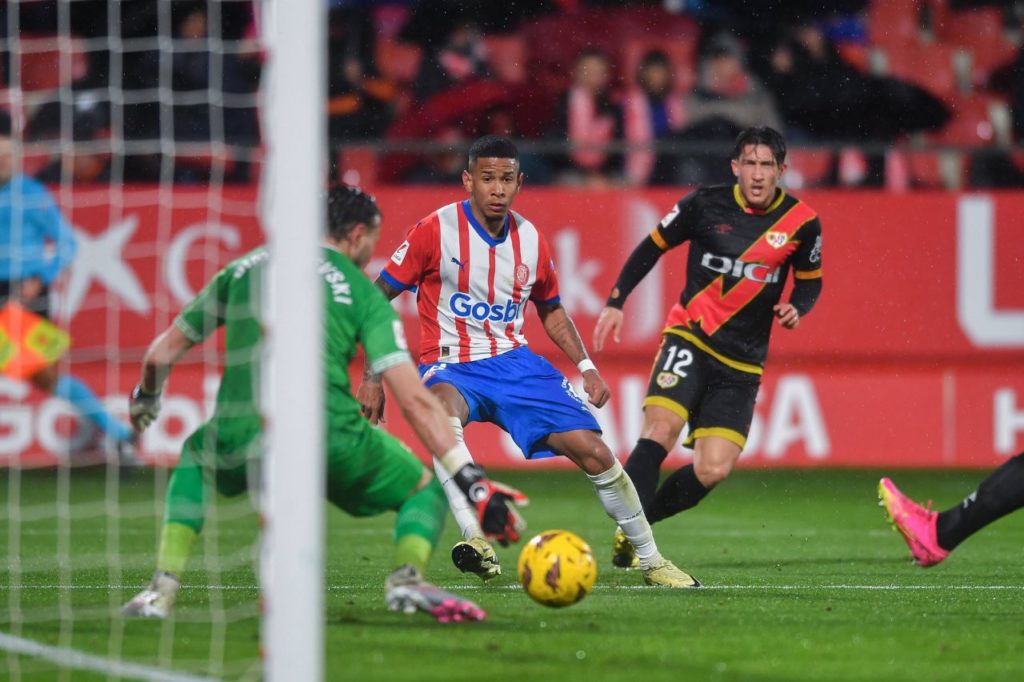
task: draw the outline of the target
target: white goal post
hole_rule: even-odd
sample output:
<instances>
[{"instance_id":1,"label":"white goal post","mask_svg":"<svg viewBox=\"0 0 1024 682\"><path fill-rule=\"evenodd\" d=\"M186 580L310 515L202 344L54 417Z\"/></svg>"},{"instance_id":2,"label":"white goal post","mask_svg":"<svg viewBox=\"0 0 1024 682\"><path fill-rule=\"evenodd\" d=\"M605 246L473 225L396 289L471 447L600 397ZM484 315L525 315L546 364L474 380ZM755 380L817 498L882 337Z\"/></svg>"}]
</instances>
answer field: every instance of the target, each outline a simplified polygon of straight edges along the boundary
<instances>
[{"instance_id":1,"label":"white goal post","mask_svg":"<svg viewBox=\"0 0 1024 682\"><path fill-rule=\"evenodd\" d=\"M264 382L267 449L264 465L264 529L261 578L264 601L264 618L262 636L265 677L272 682L287 680L321 681L324 667L324 477L322 400L323 382L321 342L322 292L315 267L325 217L323 152L326 141L325 102L326 4L323 0L263 0L266 35L269 48L269 77L263 95L264 127L268 156L261 211L271 250L268 319L265 356L268 380Z\"/></svg>"}]
</instances>

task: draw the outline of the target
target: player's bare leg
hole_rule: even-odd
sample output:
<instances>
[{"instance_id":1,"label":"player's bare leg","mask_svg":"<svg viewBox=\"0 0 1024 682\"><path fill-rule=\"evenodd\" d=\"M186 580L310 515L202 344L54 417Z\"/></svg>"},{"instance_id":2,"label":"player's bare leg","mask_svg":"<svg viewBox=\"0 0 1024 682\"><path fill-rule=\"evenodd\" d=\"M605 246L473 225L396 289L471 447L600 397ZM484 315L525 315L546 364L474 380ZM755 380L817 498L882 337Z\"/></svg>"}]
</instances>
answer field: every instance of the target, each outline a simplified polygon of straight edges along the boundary
<instances>
[{"instance_id":1,"label":"player's bare leg","mask_svg":"<svg viewBox=\"0 0 1024 682\"><path fill-rule=\"evenodd\" d=\"M606 445L596 433L583 430L577 430L562 433L550 434L546 444L554 451L567 457L579 466L590 479L607 514L615 520L635 549L646 583L673 587L699 587L701 582L677 568L660 554L632 482Z\"/></svg>"},{"instance_id":2,"label":"player's bare leg","mask_svg":"<svg viewBox=\"0 0 1024 682\"><path fill-rule=\"evenodd\" d=\"M473 573L485 582L501 574L500 564L492 545L486 539L475 510L450 474L435 460L435 471L448 499L451 511L464 539L453 546L451 556L453 563L460 571ZM448 415L458 443L464 446L463 425L468 417L468 407L462 396L453 385L442 383L437 383L430 387L430 391L440 399Z\"/></svg>"}]
</instances>

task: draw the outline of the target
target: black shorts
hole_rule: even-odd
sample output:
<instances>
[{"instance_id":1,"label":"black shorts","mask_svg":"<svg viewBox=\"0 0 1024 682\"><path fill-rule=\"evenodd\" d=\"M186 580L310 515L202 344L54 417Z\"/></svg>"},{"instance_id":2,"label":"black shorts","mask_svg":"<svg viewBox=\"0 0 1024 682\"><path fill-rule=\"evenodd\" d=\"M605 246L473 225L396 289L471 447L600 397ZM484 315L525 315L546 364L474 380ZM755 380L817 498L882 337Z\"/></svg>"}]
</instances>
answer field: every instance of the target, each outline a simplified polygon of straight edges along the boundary
<instances>
[{"instance_id":1,"label":"black shorts","mask_svg":"<svg viewBox=\"0 0 1024 682\"><path fill-rule=\"evenodd\" d=\"M683 444L688 447L697 439L707 436L717 436L731 440L743 448L750 428L761 375L731 367L699 344L675 334L666 332L653 367L644 406L655 405L676 413L689 424L689 433Z\"/></svg>"},{"instance_id":2,"label":"black shorts","mask_svg":"<svg viewBox=\"0 0 1024 682\"><path fill-rule=\"evenodd\" d=\"M29 310L48 319L50 318L49 299L49 286L44 284L40 294L36 297L29 301L21 301L22 305ZM20 289L20 282L16 280L0 280L0 309L4 306L9 299L16 299L18 290Z\"/></svg>"}]
</instances>

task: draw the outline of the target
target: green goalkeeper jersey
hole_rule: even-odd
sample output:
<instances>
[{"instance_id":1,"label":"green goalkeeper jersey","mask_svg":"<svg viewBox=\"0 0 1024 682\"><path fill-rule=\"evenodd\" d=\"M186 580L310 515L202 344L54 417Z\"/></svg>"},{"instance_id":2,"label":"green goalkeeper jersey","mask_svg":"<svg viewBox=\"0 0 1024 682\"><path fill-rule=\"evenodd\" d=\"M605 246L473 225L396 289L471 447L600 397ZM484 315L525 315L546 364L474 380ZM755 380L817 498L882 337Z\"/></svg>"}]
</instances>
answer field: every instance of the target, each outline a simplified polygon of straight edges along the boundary
<instances>
[{"instance_id":1,"label":"green goalkeeper jersey","mask_svg":"<svg viewBox=\"0 0 1024 682\"><path fill-rule=\"evenodd\" d=\"M243 456L256 446L260 430L261 302L268 252L261 247L231 262L215 276L175 319L175 324L193 343L200 343L220 327L225 327L223 373L213 413L206 424L203 450L210 450L221 461L234 455ZM374 372L381 372L399 363L411 361L400 320L382 293L348 257L325 246L317 269L324 284L324 349L326 426L329 440L357 437L369 427L351 390L349 367L360 343ZM288 385L286 380L279 389L286 392L301 391L302 387Z\"/></svg>"}]
</instances>

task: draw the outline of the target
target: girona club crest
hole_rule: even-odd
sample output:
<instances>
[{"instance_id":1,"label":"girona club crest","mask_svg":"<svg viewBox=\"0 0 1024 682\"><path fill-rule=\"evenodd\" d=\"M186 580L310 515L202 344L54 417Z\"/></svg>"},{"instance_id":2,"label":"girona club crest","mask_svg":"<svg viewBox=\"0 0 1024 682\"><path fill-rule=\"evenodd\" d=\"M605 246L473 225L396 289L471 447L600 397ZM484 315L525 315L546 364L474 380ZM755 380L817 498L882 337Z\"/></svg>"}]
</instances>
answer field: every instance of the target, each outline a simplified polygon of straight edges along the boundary
<instances>
[{"instance_id":1,"label":"girona club crest","mask_svg":"<svg viewBox=\"0 0 1024 682\"><path fill-rule=\"evenodd\" d=\"M525 286L529 279L530 271L529 267L525 264L521 263L515 268L515 283L520 286Z\"/></svg>"},{"instance_id":2,"label":"girona club crest","mask_svg":"<svg viewBox=\"0 0 1024 682\"><path fill-rule=\"evenodd\" d=\"M783 247L787 242L788 238L785 233L776 231L768 231L765 235L766 241L773 247L777 249Z\"/></svg>"}]
</instances>

